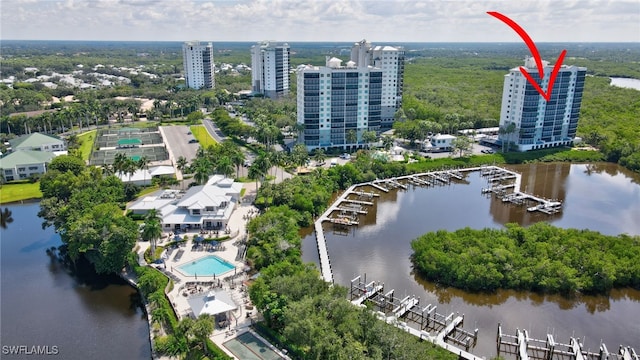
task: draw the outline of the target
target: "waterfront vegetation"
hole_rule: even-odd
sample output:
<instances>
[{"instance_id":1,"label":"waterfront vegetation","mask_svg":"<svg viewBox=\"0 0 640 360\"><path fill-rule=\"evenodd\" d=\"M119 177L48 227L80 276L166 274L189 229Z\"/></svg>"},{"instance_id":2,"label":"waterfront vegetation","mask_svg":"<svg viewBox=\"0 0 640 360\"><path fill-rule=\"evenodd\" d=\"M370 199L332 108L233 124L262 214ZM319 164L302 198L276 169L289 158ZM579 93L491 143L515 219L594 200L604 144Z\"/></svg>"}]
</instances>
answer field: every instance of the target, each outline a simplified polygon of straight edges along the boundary
<instances>
[{"instance_id":1,"label":"waterfront vegetation","mask_svg":"<svg viewBox=\"0 0 640 360\"><path fill-rule=\"evenodd\" d=\"M355 174L356 170L347 170L346 177L341 177L342 169L354 168L350 165L326 171L320 169L305 177L295 177L276 185L264 184L257 195L271 206L261 215L251 220L248 225L248 243L247 260L261 274L249 288L251 300L264 317L264 326L256 327L266 336L285 346L294 357L304 359L348 358L353 359L454 359L454 355L428 342L421 342L414 336L378 320L369 310L353 306L346 298L346 289L338 285L331 286L322 279L315 267L301 262L300 225L309 223L313 214L319 214L326 206L334 189L338 189L338 182L352 182L347 177Z\"/></svg>"},{"instance_id":2,"label":"waterfront vegetation","mask_svg":"<svg viewBox=\"0 0 640 360\"><path fill-rule=\"evenodd\" d=\"M544 223L536 223L526 228L513 224L507 224L505 229L486 229L478 230L466 228L450 232L442 230L425 234L412 241L413 254L412 259L416 271L427 279L446 286L452 286L473 291L494 291L501 288L565 294L572 295L576 293L605 294L613 288L631 287L640 288L640 236L619 235L610 237L591 230L563 229Z\"/></svg>"},{"instance_id":3,"label":"waterfront vegetation","mask_svg":"<svg viewBox=\"0 0 640 360\"><path fill-rule=\"evenodd\" d=\"M62 155L53 159L47 172L40 181L40 189L43 195L43 199L40 204L41 209L38 214L43 220L43 227L53 226L60 235L62 241L67 247L69 258L74 261L83 256L93 265L97 273L118 273L124 265L126 256L133 247L138 236L138 227L136 223L124 215L122 209L125 199L124 187L120 179L114 176L103 177L102 171L98 168L87 168L82 159L68 155Z\"/></svg>"}]
</instances>

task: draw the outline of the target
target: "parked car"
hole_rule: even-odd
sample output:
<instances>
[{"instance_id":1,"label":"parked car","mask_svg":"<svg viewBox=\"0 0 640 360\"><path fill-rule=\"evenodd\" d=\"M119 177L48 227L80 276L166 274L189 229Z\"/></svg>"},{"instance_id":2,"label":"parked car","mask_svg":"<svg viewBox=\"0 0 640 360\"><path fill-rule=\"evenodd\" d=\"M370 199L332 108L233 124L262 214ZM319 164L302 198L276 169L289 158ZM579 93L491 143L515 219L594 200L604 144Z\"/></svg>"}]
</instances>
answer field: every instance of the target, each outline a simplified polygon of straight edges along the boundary
<instances>
[{"instance_id":1,"label":"parked car","mask_svg":"<svg viewBox=\"0 0 640 360\"><path fill-rule=\"evenodd\" d=\"M193 139L189 140L189 143L196 143L199 141L196 139Z\"/></svg>"},{"instance_id":2,"label":"parked car","mask_svg":"<svg viewBox=\"0 0 640 360\"><path fill-rule=\"evenodd\" d=\"M485 149L481 150L481 153L490 154L496 153L495 152L495 150L491 149Z\"/></svg>"},{"instance_id":3,"label":"parked car","mask_svg":"<svg viewBox=\"0 0 640 360\"><path fill-rule=\"evenodd\" d=\"M351 156L351 155L347 153L344 153L341 155L340 156L341 159L350 160Z\"/></svg>"}]
</instances>

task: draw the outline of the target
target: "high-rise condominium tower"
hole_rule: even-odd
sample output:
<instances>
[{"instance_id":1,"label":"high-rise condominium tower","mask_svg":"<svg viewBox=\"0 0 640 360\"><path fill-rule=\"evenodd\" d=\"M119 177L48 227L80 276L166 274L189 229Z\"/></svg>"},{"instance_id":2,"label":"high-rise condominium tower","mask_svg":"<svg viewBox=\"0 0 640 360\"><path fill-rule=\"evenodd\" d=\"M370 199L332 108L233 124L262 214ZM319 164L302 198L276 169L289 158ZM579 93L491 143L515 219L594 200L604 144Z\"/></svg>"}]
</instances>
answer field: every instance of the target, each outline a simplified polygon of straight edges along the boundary
<instances>
[{"instance_id":1,"label":"high-rise condominium tower","mask_svg":"<svg viewBox=\"0 0 640 360\"><path fill-rule=\"evenodd\" d=\"M403 79L404 71L404 48L391 46L372 46L370 42L363 40L354 44L351 50L351 60L359 67L366 67L370 66L382 70L381 117L380 129L387 130L391 128L394 120L395 112L402 106Z\"/></svg>"},{"instance_id":2,"label":"high-rise condominium tower","mask_svg":"<svg viewBox=\"0 0 640 360\"><path fill-rule=\"evenodd\" d=\"M276 98L288 94L289 88L289 62L290 48L287 43L279 43L271 41L263 41L251 47L252 63L252 92L262 94L270 98Z\"/></svg>"},{"instance_id":3,"label":"high-rise condominium tower","mask_svg":"<svg viewBox=\"0 0 640 360\"><path fill-rule=\"evenodd\" d=\"M207 88L210 89L215 87L214 70L213 47L211 42L207 43L195 41L185 42L182 47L186 86L190 88L197 89Z\"/></svg>"},{"instance_id":4,"label":"high-rise condominium tower","mask_svg":"<svg viewBox=\"0 0 640 360\"><path fill-rule=\"evenodd\" d=\"M501 131L499 137L500 141L514 144L519 151L525 151L558 146L571 145L576 133L586 73L586 68L582 67L562 65L553 85L550 101L546 101L521 72L518 68L513 68L505 75L500 120L500 127L510 132ZM526 58L524 66L529 74L538 82L543 90L547 90L553 68L547 61L543 61L544 77L540 82L538 69L533 58Z\"/></svg>"},{"instance_id":5,"label":"high-rise condominium tower","mask_svg":"<svg viewBox=\"0 0 640 360\"><path fill-rule=\"evenodd\" d=\"M364 146L363 135L365 131L379 131L391 127L396 110L401 105L402 93L402 77L404 70L404 52L402 48L387 46L373 46L364 40L353 46L350 60L343 67L341 59L327 57L326 66L321 67L308 65L299 69L297 77L297 122L304 127L300 141L304 143L309 151L318 148L333 148L352 149Z\"/></svg>"}]
</instances>

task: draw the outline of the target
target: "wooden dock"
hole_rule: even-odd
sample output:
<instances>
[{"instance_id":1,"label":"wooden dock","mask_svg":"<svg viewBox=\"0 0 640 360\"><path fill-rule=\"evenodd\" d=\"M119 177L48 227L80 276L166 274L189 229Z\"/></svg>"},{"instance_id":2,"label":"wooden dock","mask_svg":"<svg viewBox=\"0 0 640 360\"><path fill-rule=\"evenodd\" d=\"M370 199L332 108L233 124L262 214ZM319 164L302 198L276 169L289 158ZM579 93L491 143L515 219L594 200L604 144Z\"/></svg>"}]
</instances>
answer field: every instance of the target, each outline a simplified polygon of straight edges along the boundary
<instances>
[{"instance_id":1,"label":"wooden dock","mask_svg":"<svg viewBox=\"0 0 640 360\"><path fill-rule=\"evenodd\" d=\"M369 201L355 200L349 199L345 199L341 201L343 202L355 204L362 205L366 205L370 206L374 205L374 203Z\"/></svg>"},{"instance_id":2,"label":"wooden dock","mask_svg":"<svg viewBox=\"0 0 640 360\"><path fill-rule=\"evenodd\" d=\"M381 186L374 182L369 182L371 183L366 183L366 185L369 185L375 188L384 192L388 192L390 190L386 188Z\"/></svg>"},{"instance_id":3,"label":"wooden dock","mask_svg":"<svg viewBox=\"0 0 640 360\"><path fill-rule=\"evenodd\" d=\"M526 330L516 329L515 335L511 335L503 333L501 325L498 323L497 342L497 349L498 353L515 354L518 359L525 360L532 359L551 360L639 360L634 348L621 346L618 354L610 353L605 344L601 343L597 353L584 350L584 347L579 340L573 337L570 338L569 344L564 344L556 342L552 334L547 334L546 340L531 338Z\"/></svg>"},{"instance_id":4,"label":"wooden dock","mask_svg":"<svg viewBox=\"0 0 640 360\"><path fill-rule=\"evenodd\" d=\"M464 321L464 316L457 316L453 313L447 316L436 313L436 306L430 304L419 310L420 299L414 296L406 296L401 299L394 296L394 289L384 293L384 286L373 281L367 283L365 274L364 278L359 276L351 280L349 291L349 300L356 305L361 305L364 301L369 300L372 309L379 319L393 325L422 339L430 341L457 355L462 359L477 360L482 359L467 351L473 340L473 345L477 339L477 329L472 333L461 328ZM464 350L446 341L448 341L465 346Z\"/></svg>"}]
</instances>

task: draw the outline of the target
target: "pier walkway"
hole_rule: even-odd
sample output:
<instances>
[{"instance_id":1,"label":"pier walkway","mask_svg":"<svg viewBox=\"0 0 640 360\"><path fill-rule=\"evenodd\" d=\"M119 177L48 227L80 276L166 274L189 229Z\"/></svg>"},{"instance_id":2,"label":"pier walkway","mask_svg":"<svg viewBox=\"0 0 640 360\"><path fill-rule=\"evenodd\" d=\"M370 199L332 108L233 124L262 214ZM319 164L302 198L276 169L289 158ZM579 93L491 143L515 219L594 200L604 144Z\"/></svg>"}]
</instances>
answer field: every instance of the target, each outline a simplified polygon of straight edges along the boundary
<instances>
[{"instance_id":1,"label":"pier walkway","mask_svg":"<svg viewBox=\"0 0 640 360\"><path fill-rule=\"evenodd\" d=\"M438 345L455 354L461 359L478 360L482 359L468 352L469 347L477 341L477 329L473 333L462 329L464 316L454 316L453 312L448 316L436 313L436 307L430 304L422 309L418 308L420 299L414 296L406 296L402 299L394 297L394 289L384 294L384 285L374 281L366 283L366 274L363 279L360 275L350 281L349 298L353 304L363 306L363 302L368 300L378 318L407 332L421 339L426 340ZM464 350L446 341L450 341L465 346Z\"/></svg>"},{"instance_id":2,"label":"pier walkway","mask_svg":"<svg viewBox=\"0 0 640 360\"><path fill-rule=\"evenodd\" d=\"M631 360L640 360L634 349L630 347L621 345L617 354L609 352L605 344L601 343L598 352L585 351L583 346L578 339L571 337L568 345L556 342L552 334L547 334L546 340L531 338L526 330L516 329L516 335L511 335L503 333L501 325L498 323L497 340L497 346L498 356L502 353L507 354L515 354L519 360L537 359L546 360Z\"/></svg>"}]
</instances>

